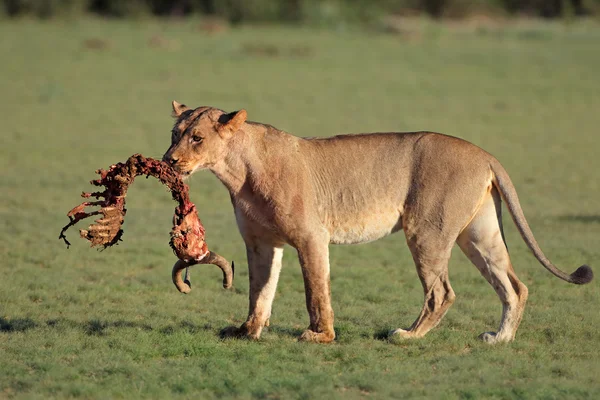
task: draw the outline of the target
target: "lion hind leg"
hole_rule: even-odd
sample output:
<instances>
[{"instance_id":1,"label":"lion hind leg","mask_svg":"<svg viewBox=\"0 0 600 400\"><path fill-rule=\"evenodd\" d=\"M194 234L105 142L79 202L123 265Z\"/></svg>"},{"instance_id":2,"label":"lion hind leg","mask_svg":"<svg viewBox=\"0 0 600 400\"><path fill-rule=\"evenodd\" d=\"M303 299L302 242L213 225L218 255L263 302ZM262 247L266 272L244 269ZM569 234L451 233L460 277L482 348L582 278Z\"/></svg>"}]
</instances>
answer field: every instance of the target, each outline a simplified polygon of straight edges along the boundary
<instances>
[{"instance_id":1,"label":"lion hind leg","mask_svg":"<svg viewBox=\"0 0 600 400\"><path fill-rule=\"evenodd\" d=\"M424 294L424 304L419 316L408 330L396 329L389 334L403 338L416 338L423 337L428 331L437 326L455 300L455 294L450 284L448 276L448 261L450 257L450 252L451 246L439 246L429 250L417 245L415 240L408 240L410 249L412 253L417 269L418 274L423 286ZM440 251L441 248L445 249Z\"/></svg>"},{"instance_id":2,"label":"lion hind leg","mask_svg":"<svg viewBox=\"0 0 600 400\"><path fill-rule=\"evenodd\" d=\"M506 342L513 340L521 320L528 295L528 289L517 277L512 266L506 245L503 239L501 223L501 207L500 198L495 188L485 201L475 217L459 236L457 240L459 247L496 291L503 305L502 318L498 332L486 332L480 335L481 340L489 343Z\"/></svg>"}]
</instances>

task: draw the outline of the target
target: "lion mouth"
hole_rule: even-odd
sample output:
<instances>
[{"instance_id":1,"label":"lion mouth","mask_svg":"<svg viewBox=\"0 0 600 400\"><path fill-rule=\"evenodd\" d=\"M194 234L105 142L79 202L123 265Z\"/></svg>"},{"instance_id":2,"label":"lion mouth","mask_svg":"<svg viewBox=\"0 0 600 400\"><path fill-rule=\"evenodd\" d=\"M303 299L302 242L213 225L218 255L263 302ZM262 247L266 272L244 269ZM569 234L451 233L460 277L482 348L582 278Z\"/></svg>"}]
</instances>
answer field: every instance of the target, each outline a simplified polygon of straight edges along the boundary
<instances>
[{"instance_id":1,"label":"lion mouth","mask_svg":"<svg viewBox=\"0 0 600 400\"><path fill-rule=\"evenodd\" d=\"M182 178L184 181L188 179L191 176L192 172L191 170L186 170L188 171L180 171L180 174Z\"/></svg>"},{"instance_id":2,"label":"lion mouth","mask_svg":"<svg viewBox=\"0 0 600 400\"><path fill-rule=\"evenodd\" d=\"M193 169L189 169L184 166L176 165L175 164L174 169L180 176L184 177L188 177L193 173Z\"/></svg>"},{"instance_id":3,"label":"lion mouth","mask_svg":"<svg viewBox=\"0 0 600 400\"><path fill-rule=\"evenodd\" d=\"M197 167L192 167L188 165L181 165L177 170L184 180L188 178L193 174L200 169L203 169L196 166Z\"/></svg>"}]
</instances>

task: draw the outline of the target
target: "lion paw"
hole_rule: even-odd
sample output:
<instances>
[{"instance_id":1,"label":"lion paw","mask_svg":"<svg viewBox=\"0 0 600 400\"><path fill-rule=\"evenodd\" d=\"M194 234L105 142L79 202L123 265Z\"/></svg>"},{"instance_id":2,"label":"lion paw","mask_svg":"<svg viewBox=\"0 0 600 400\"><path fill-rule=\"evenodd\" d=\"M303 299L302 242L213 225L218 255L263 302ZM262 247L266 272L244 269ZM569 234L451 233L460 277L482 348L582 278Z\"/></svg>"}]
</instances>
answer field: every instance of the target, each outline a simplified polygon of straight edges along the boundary
<instances>
[{"instance_id":1,"label":"lion paw","mask_svg":"<svg viewBox=\"0 0 600 400\"><path fill-rule=\"evenodd\" d=\"M307 329L300 336L298 340L300 341L318 343L328 343L334 340L335 336L335 332L317 332Z\"/></svg>"},{"instance_id":2,"label":"lion paw","mask_svg":"<svg viewBox=\"0 0 600 400\"><path fill-rule=\"evenodd\" d=\"M500 342L503 340L500 340L496 332L485 332L479 335L479 339L486 343L491 344L495 344Z\"/></svg>"},{"instance_id":3,"label":"lion paw","mask_svg":"<svg viewBox=\"0 0 600 400\"><path fill-rule=\"evenodd\" d=\"M389 332L389 338L392 339L412 339L416 338L416 337L412 331L407 330L399 328Z\"/></svg>"}]
</instances>

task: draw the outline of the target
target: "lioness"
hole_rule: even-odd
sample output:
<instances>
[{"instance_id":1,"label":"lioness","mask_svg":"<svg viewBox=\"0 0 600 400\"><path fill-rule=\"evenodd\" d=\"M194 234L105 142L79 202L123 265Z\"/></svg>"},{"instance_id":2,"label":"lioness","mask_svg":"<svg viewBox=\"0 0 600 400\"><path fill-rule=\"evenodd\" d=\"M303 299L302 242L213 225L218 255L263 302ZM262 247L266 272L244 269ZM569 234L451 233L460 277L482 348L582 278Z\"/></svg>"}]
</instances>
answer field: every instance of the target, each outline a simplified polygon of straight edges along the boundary
<instances>
[{"instance_id":1,"label":"lioness","mask_svg":"<svg viewBox=\"0 0 600 400\"><path fill-rule=\"evenodd\" d=\"M421 337L438 324L456 298L448 278L448 262L454 242L458 245L496 291L503 305L503 314L498 332L485 332L479 337L487 343L513 341L528 295L528 289L515 275L503 237L501 214L501 198L505 201L516 225L524 240L540 263L554 275L570 283L581 284L590 282L594 274L585 264L569 275L556 268L541 251L526 221L514 187L506 171L492 155L464 140L432 132L362 134L308 139L296 137L265 124L249 122L245 110L230 113L211 107L191 108L173 101L173 116L177 118L172 133L172 143L163 157L185 176L203 168L212 171L229 190L238 226L246 245L250 281L249 314L246 322L239 328L230 328L224 331L225 335L258 339L264 326L268 325L280 270L284 243L297 249L303 275L310 324L299 340L326 343L335 339L330 293L329 244L364 244L403 229L424 289L425 300L421 313L409 329L396 329L390 334L408 338Z\"/></svg>"}]
</instances>

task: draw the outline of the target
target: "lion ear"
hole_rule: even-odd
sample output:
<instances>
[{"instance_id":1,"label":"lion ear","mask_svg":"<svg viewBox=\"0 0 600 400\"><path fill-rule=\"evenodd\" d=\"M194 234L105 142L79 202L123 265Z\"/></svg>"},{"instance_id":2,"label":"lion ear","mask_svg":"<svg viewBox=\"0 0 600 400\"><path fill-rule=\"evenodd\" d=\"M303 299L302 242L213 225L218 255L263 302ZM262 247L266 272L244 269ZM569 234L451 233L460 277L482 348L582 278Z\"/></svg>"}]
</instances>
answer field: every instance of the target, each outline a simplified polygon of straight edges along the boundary
<instances>
[{"instance_id":1,"label":"lion ear","mask_svg":"<svg viewBox=\"0 0 600 400\"><path fill-rule=\"evenodd\" d=\"M190 110L190 108L183 104L181 104L174 100L172 103L173 112L172 115L175 119L182 115L185 111Z\"/></svg>"},{"instance_id":2,"label":"lion ear","mask_svg":"<svg viewBox=\"0 0 600 400\"><path fill-rule=\"evenodd\" d=\"M245 109L241 109L241 110L227 114L222 115L219 119L219 121L221 124L218 130L219 134L223 137L230 136L234 133L239 130L246 121L247 117L247 113Z\"/></svg>"}]
</instances>

